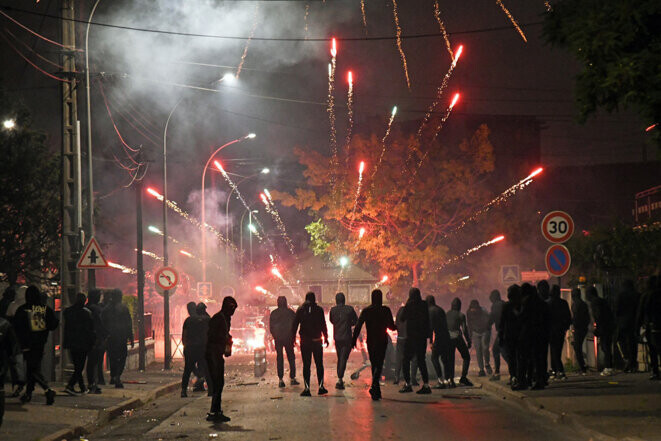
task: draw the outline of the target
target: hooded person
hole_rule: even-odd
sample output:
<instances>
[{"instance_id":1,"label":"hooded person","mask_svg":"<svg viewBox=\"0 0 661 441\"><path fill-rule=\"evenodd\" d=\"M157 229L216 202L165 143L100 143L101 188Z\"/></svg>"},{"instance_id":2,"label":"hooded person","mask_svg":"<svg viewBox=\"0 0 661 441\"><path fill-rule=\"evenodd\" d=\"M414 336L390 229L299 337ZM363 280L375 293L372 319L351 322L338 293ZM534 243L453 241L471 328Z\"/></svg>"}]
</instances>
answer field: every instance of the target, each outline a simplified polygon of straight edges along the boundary
<instances>
[{"instance_id":1,"label":"hooded person","mask_svg":"<svg viewBox=\"0 0 661 441\"><path fill-rule=\"evenodd\" d=\"M571 327L571 313L568 303L560 297L560 289L559 285L553 285L547 302L549 310L549 337L551 360L551 368L555 379L566 379L564 368L562 361L562 351L567 330Z\"/></svg>"},{"instance_id":2,"label":"hooded person","mask_svg":"<svg viewBox=\"0 0 661 441\"><path fill-rule=\"evenodd\" d=\"M437 389L443 389L447 387L446 383L449 379L448 376L450 368L449 365L449 358L450 338L445 311L439 306L437 306L434 296L430 295L426 297L426 302L428 306L430 326L433 336L431 359L438 378L438 385L434 387ZM441 361L439 364L439 357Z\"/></svg>"},{"instance_id":3,"label":"hooded person","mask_svg":"<svg viewBox=\"0 0 661 441\"><path fill-rule=\"evenodd\" d=\"M345 304L345 295L341 292L336 294L336 306L332 307L329 314L329 319L333 327L334 342L338 359L337 370L338 381L335 387L340 390L344 389L343 377L346 369L346 365L352 348L352 329L357 323L358 317L354 308Z\"/></svg>"},{"instance_id":4,"label":"hooded person","mask_svg":"<svg viewBox=\"0 0 661 441\"><path fill-rule=\"evenodd\" d=\"M22 348L26 367L26 373L27 381L25 393L21 397L21 402L26 403L30 401L36 384L40 385L45 391L47 405L53 405L56 392L49 387L48 383L42 373L41 366L44 353L44 348L50 332L56 329L59 323L52 308L43 304L41 294L36 286L32 285L25 290L25 303L17 308L13 321L16 333Z\"/></svg>"},{"instance_id":5,"label":"hooded person","mask_svg":"<svg viewBox=\"0 0 661 441\"><path fill-rule=\"evenodd\" d=\"M128 353L127 343L130 343L132 348L134 348L132 319L127 306L122 303L123 296L122 291L118 289L111 290L111 298L110 303L103 311L102 316L102 320L109 334L107 348L110 367L110 384L114 384L116 388L124 388L123 383L121 381L121 376L124 370Z\"/></svg>"},{"instance_id":6,"label":"hooded person","mask_svg":"<svg viewBox=\"0 0 661 441\"><path fill-rule=\"evenodd\" d=\"M579 288L573 288L571 292L571 298L572 302L571 306L572 322L572 333L573 331L572 345L579 368L583 375L587 374L587 369L583 354L583 344L588 332L588 328L590 324L590 317L588 305L581 299L581 292Z\"/></svg>"},{"instance_id":7,"label":"hooded person","mask_svg":"<svg viewBox=\"0 0 661 441\"><path fill-rule=\"evenodd\" d=\"M204 391L204 378L208 376L206 372L206 363L204 359L205 352L206 334L208 330L208 326L205 318L197 314L195 302L188 302L187 309L189 315L183 323L182 332L182 343L184 347L183 353L184 357L184 370L182 375L181 392L181 397L187 397L187 390L191 373L195 372L199 383Z\"/></svg>"},{"instance_id":8,"label":"hooded person","mask_svg":"<svg viewBox=\"0 0 661 441\"><path fill-rule=\"evenodd\" d=\"M495 330L495 337L493 342L492 351L494 363L494 371L492 377L490 377L490 381L495 381L500 380L501 348L501 344L499 338L499 330L504 304L501 298L500 292L497 290L493 290L490 294L489 299L491 303L491 307L489 315L489 320L490 322L489 329L493 323Z\"/></svg>"},{"instance_id":9,"label":"hooded person","mask_svg":"<svg viewBox=\"0 0 661 441\"><path fill-rule=\"evenodd\" d=\"M69 350L70 357L74 367L73 372L65 389L66 393L72 396L78 395L74 388L77 382L80 388L80 393L85 393L89 390L85 387L83 376L83 372L88 354L93 347L96 340L93 317L91 312L85 305L87 298L84 293L78 293L74 303L63 311L64 321L64 336L63 347Z\"/></svg>"},{"instance_id":10,"label":"hooded person","mask_svg":"<svg viewBox=\"0 0 661 441\"><path fill-rule=\"evenodd\" d=\"M323 346L328 346L328 335L325 318L324 311L316 302L315 294L312 292L308 292L305 297L305 302L300 306L296 312L294 322L292 326L292 334L295 335L300 325L300 346L303 364L304 389L300 396L311 396L310 389L310 375L312 358L314 358L319 386L318 394L323 395L328 393L324 385Z\"/></svg>"},{"instance_id":11,"label":"hooded person","mask_svg":"<svg viewBox=\"0 0 661 441\"><path fill-rule=\"evenodd\" d=\"M463 361L461 375L459 383L465 386L472 386L473 384L468 380L467 375L470 363L470 354L468 350L472 345L471 336L467 324L466 316L461 311L461 300L458 298L454 298L451 303L451 308L446 315L450 337L450 387L456 387L454 380L455 372L455 361L456 351L459 351Z\"/></svg>"},{"instance_id":12,"label":"hooded person","mask_svg":"<svg viewBox=\"0 0 661 441\"><path fill-rule=\"evenodd\" d=\"M638 333L635 326L637 309L640 301L640 294L636 291L633 280L628 279L624 281L623 290L618 293L615 299L614 310L616 319L617 335L617 342L622 352L625 363L624 372L635 372L638 370L637 361L638 339Z\"/></svg>"},{"instance_id":13,"label":"hooded person","mask_svg":"<svg viewBox=\"0 0 661 441\"><path fill-rule=\"evenodd\" d=\"M289 373L291 385L298 385L296 378L296 366L294 349L295 335L292 331L293 324L295 320L296 314L292 309L288 307L287 299L284 295L277 298L277 308L271 312L269 320L269 331L273 337L276 351L277 373L279 380L279 387L285 387L284 378L284 364L283 349L286 354L289 366Z\"/></svg>"},{"instance_id":14,"label":"hooded person","mask_svg":"<svg viewBox=\"0 0 661 441\"><path fill-rule=\"evenodd\" d=\"M222 404L222 393L224 386L224 357L231 356L232 337L230 333L231 327L231 319L238 306L236 301L232 296L228 296L223 299L221 310L212 317L209 321L205 355L208 367L211 393L212 398L210 410L207 416L207 421L216 422L229 422L231 418L223 414L221 406Z\"/></svg>"},{"instance_id":15,"label":"hooded person","mask_svg":"<svg viewBox=\"0 0 661 441\"><path fill-rule=\"evenodd\" d=\"M540 390L546 387L549 326L549 317L548 306L541 296L537 292L536 287L528 283L524 283L521 288L522 300L521 329L517 351L519 358L517 365L518 371L517 378L522 386L529 386L534 390Z\"/></svg>"},{"instance_id":16,"label":"hooded person","mask_svg":"<svg viewBox=\"0 0 661 441\"><path fill-rule=\"evenodd\" d=\"M521 328L521 287L515 284L507 288L507 297L508 301L503 305L502 313L498 330L498 340L506 355L505 360L507 360L510 379L509 383L512 389L516 390L520 388L518 377L518 355L517 351Z\"/></svg>"},{"instance_id":17,"label":"hooded person","mask_svg":"<svg viewBox=\"0 0 661 441\"><path fill-rule=\"evenodd\" d=\"M86 370L87 374L88 385L90 393L101 394L101 389L98 387L97 376L99 365L102 365L105 345L108 335L108 333L102 321L101 315L103 310L99 303L101 296L101 291L97 289L93 289L89 291L86 308L90 311L94 327L95 341L91 349L88 353Z\"/></svg>"},{"instance_id":18,"label":"hooded person","mask_svg":"<svg viewBox=\"0 0 661 441\"><path fill-rule=\"evenodd\" d=\"M205 318L209 319L212 317L208 314L207 310L207 306L204 302L199 302L196 306L196 314L202 317L207 317Z\"/></svg>"},{"instance_id":19,"label":"hooded person","mask_svg":"<svg viewBox=\"0 0 661 441\"><path fill-rule=\"evenodd\" d=\"M466 313L467 323L475 349L479 369L478 376L483 378L487 374L491 375L493 371L490 365L490 355L489 348L490 346L491 332L490 318L488 312L480 305L478 300L472 299Z\"/></svg>"},{"instance_id":20,"label":"hooded person","mask_svg":"<svg viewBox=\"0 0 661 441\"><path fill-rule=\"evenodd\" d=\"M407 336L405 323L403 320L404 311L405 309L403 304L398 310L395 319L395 323L397 330L395 372L395 377L394 384L398 384L403 370L403 363ZM412 385L418 385L416 378L417 376L417 360L415 358L410 362L410 367L412 375Z\"/></svg>"},{"instance_id":21,"label":"hooded person","mask_svg":"<svg viewBox=\"0 0 661 441\"><path fill-rule=\"evenodd\" d=\"M417 359L418 367L421 373L423 384L422 388L415 393L421 394L429 394L431 393L426 362L426 354L427 340L432 341L433 338L429 321L429 313L427 304L422 300L420 290L414 287L409 290L409 297L404 307L401 319L406 327L407 338L405 343L403 365L403 372L406 383L399 392L404 393L412 392L411 381L410 362L415 356Z\"/></svg>"},{"instance_id":22,"label":"hooded person","mask_svg":"<svg viewBox=\"0 0 661 441\"><path fill-rule=\"evenodd\" d=\"M599 296L596 288L592 286L586 290L586 296L592 314L594 325L594 334L598 339L599 350L603 353L603 362L604 368L601 373L602 376L609 376L613 374L612 363L612 350L613 338L615 331L615 319L611 309L606 300Z\"/></svg>"},{"instance_id":23,"label":"hooded person","mask_svg":"<svg viewBox=\"0 0 661 441\"><path fill-rule=\"evenodd\" d=\"M535 342L538 347L535 349L535 353L541 358L543 357L544 385L548 385L548 364L550 349L550 327L547 327L545 335L540 336L540 339ZM540 280L537 285L537 295L543 301L543 305L547 305L550 295L551 287L547 280ZM548 306L546 314L548 317ZM539 363L543 362L540 358Z\"/></svg>"},{"instance_id":24,"label":"hooded person","mask_svg":"<svg viewBox=\"0 0 661 441\"><path fill-rule=\"evenodd\" d=\"M383 295L381 290L376 289L371 292L371 304L362 310L355 327L352 338L352 347L355 347L363 325L365 323L367 338L366 336L368 350L372 373L372 382L369 392L373 400L381 400L380 381L388 343L389 337L386 329L397 330L389 307L383 305Z\"/></svg>"}]
</instances>

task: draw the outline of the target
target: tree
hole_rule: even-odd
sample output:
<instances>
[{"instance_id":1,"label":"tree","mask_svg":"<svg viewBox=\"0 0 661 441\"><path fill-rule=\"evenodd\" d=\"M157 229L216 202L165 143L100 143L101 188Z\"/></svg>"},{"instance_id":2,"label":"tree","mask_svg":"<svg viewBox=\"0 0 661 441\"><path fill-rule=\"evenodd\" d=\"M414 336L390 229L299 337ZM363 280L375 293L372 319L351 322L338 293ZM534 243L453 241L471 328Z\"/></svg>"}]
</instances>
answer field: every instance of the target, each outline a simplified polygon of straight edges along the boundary
<instances>
[{"instance_id":1,"label":"tree","mask_svg":"<svg viewBox=\"0 0 661 441\"><path fill-rule=\"evenodd\" d=\"M28 282L43 279L46 270L58 267L60 213L59 190L60 174L58 158L45 145L46 136L31 129L29 115L21 105L13 101L4 92L0 91L0 109L2 109L2 120L15 119L15 125L13 129L0 128L0 145L2 156L0 163L0 205L3 215L0 221L0 278L14 285L20 277Z\"/></svg>"},{"instance_id":2,"label":"tree","mask_svg":"<svg viewBox=\"0 0 661 441\"><path fill-rule=\"evenodd\" d=\"M377 135L353 137L347 158L340 158L338 167L330 167L330 159L313 150L294 149L299 161L305 168L306 186L295 190L293 194L272 191L272 195L285 205L304 210L321 220L307 226L316 253L326 253L332 256L349 255L352 259L375 265L389 276L389 282L412 282L416 287L423 283L430 287L442 279L436 270L453 257L451 231L480 206L489 200L490 191L481 184L494 167L493 148L488 138L489 130L484 124L470 138L455 146L442 146L437 143L420 143L413 137L407 137L395 132L388 143L383 160L379 163L383 145ZM366 162L360 193L356 198L359 183L359 161ZM364 237L360 237L361 228L365 230Z\"/></svg>"},{"instance_id":3,"label":"tree","mask_svg":"<svg viewBox=\"0 0 661 441\"><path fill-rule=\"evenodd\" d=\"M546 13L544 28L545 39L552 45L569 50L579 61L582 68L576 79L576 97L582 122L600 108L610 112L617 111L619 107L632 108L651 125L661 121L661 77L659 71L661 56L661 3L656 0L560 0L553 3L552 10ZM661 138L658 127L653 133L657 144L661 148Z\"/></svg>"}]
</instances>

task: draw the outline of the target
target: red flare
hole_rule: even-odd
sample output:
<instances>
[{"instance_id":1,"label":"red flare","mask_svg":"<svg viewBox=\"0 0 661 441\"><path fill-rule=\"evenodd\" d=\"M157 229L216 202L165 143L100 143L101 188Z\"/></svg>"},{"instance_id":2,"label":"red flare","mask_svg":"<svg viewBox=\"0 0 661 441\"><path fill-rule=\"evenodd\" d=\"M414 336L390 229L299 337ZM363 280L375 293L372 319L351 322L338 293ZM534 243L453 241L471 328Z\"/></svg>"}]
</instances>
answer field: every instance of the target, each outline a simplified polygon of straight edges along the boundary
<instances>
[{"instance_id":1,"label":"red flare","mask_svg":"<svg viewBox=\"0 0 661 441\"><path fill-rule=\"evenodd\" d=\"M460 45L456 51L455 54L454 61L455 65L458 61L463 51L463 45Z\"/></svg>"},{"instance_id":2,"label":"red flare","mask_svg":"<svg viewBox=\"0 0 661 441\"><path fill-rule=\"evenodd\" d=\"M543 169L542 167L539 167L530 174L525 180L530 179L542 173Z\"/></svg>"},{"instance_id":3,"label":"red flare","mask_svg":"<svg viewBox=\"0 0 661 441\"><path fill-rule=\"evenodd\" d=\"M644 130L647 132L649 132L654 129L658 126L658 123L654 123L656 124L653 124L649 126Z\"/></svg>"},{"instance_id":4,"label":"red flare","mask_svg":"<svg viewBox=\"0 0 661 441\"><path fill-rule=\"evenodd\" d=\"M361 161L359 165L359 174L363 175L361 174L364 172L365 166L365 162L363 161Z\"/></svg>"},{"instance_id":5,"label":"red flare","mask_svg":"<svg viewBox=\"0 0 661 441\"><path fill-rule=\"evenodd\" d=\"M222 165L218 160L214 160L214 164L217 169L222 172L224 172L224 169Z\"/></svg>"},{"instance_id":6,"label":"red flare","mask_svg":"<svg viewBox=\"0 0 661 441\"><path fill-rule=\"evenodd\" d=\"M330 53L332 57L336 57L337 53L337 45L336 40L333 36L331 46Z\"/></svg>"},{"instance_id":7,"label":"red flare","mask_svg":"<svg viewBox=\"0 0 661 441\"><path fill-rule=\"evenodd\" d=\"M500 235L491 240L490 243L496 243L501 241L505 239L505 237L504 235Z\"/></svg>"},{"instance_id":8,"label":"red flare","mask_svg":"<svg viewBox=\"0 0 661 441\"><path fill-rule=\"evenodd\" d=\"M146 191L151 195L157 198L162 198L162 195L152 188L150 186Z\"/></svg>"},{"instance_id":9,"label":"red flare","mask_svg":"<svg viewBox=\"0 0 661 441\"><path fill-rule=\"evenodd\" d=\"M451 109L453 108L458 101L460 97L460 94L458 93L456 93L453 98L449 107Z\"/></svg>"},{"instance_id":10,"label":"red flare","mask_svg":"<svg viewBox=\"0 0 661 441\"><path fill-rule=\"evenodd\" d=\"M353 84L353 78L352 71L349 71L348 74L348 82L351 87Z\"/></svg>"}]
</instances>

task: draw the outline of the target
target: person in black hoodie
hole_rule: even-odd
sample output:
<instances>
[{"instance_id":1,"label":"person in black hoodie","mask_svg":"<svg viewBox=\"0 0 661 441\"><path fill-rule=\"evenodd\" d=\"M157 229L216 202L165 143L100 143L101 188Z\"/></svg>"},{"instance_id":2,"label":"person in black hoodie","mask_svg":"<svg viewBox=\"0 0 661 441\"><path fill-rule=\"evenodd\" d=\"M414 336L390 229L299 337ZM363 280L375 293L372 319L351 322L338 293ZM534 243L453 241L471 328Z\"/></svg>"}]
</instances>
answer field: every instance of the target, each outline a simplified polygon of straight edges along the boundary
<instances>
[{"instance_id":1,"label":"person in black hoodie","mask_svg":"<svg viewBox=\"0 0 661 441\"><path fill-rule=\"evenodd\" d=\"M301 393L301 396L311 396L310 389L310 379L311 363L312 357L314 357L319 385L318 395L323 395L328 393L324 385L323 346L328 346L328 333L323 309L316 303L315 294L312 292L308 292L305 297L305 302L297 309L292 329L292 334L295 335L300 325L300 346L303 364L304 389Z\"/></svg>"},{"instance_id":2,"label":"person in black hoodie","mask_svg":"<svg viewBox=\"0 0 661 441\"><path fill-rule=\"evenodd\" d=\"M90 310L92 317L94 328L96 338L94 344L88 354L87 361L87 375L88 385L90 393L101 394L101 390L98 385L97 380L97 373L99 366L103 364L103 359L105 344L108 333L102 321L101 316L103 310L99 303L101 295L101 291L97 289L92 289L89 292L86 308Z\"/></svg>"},{"instance_id":3,"label":"person in black hoodie","mask_svg":"<svg viewBox=\"0 0 661 441\"><path fill-rule=\"evenodd\" d=\"M200 316L196 313L196 306L195 302L188 302L187 309L189 315L184 322L182 329L182 343L184 347L183 353L185 362L181 385L181 398L187 397L187 391L191 373L197 371L198 383L199 381L203 388L204 378L208 376L205 369L206 365L204 361L205 349L206 332L208 332L207 325L204 318Z\"/></svg>"},{"instance_id":4,"label":"person in black hoodie","mask_svg":"<svg viewBox=\"0 0 661 441\"><path fill-rule=\"evenodd\" d=\"M520 387L520 383L517 377L518 373L518 355L517 350L521 329L521 287L515 284L508 287L507 294L508 301L503 306L500 324L498 328L498 340L505 354L505 359L508 365L510 379L509 383L514 391Z\"/></svg>"},{"instance_id":5,"label":"person in black hoodie","mask_svg":"<svg viewBox=\"0 0 661 441\"><path fill-rule=\"evenodd\" d=\"M635 372L638 370L637 361L638 337L635 324L637 311L640 300L640 294L636 291L633 280L628 279L624 281L624 286L622 291L618 293L615 299L614 310L616 319L617 333L617 341L622 353L625 363L624 372Z\"/></svg>"},{"instance_id":6,"label":"person in black hoodie","mask_svg":"<svg viewBox=\"0 0 661 441\"><path fill-rule=\"evenodd\" d=\"M208 367L211 384L212 398L210 411L207 415L207 421L216 422L227 422L231 420L228 416L224 415L221 409L222 399L222 393L224 386L224 357L231 356L232 337L230 333L231 327L231 318L234 314L238 305L235 298L228 296L223 299L221 310L212 317L209 322L205 355Z\"/></svg>"},{"instance_id":7,"label":"person in black hoodie","mask_svg":"<svg viewBox=\"0 0 661 441\"><path fill-rule=\"evenodd\" d=\"M16 357L20 352L20 346L14 330L9 321L6 320L0 316L0 427L2 424L5 407L5 402L4 379L8 369L9 369L16 364Z\"/></svg>"},{"instance_id":8,"label":"person in black hoodie","mask_svg":"<svg viewBox=\"0 0 661 441\"><path fill-rule=\"evenodd\" d=\"M468 329L466 317L461 311L461 301L458 297L451 301L451 308L446 315L450 337L450 355L449 359L450 369L450 387L456 387L454 380L455 368L455 351L459 351L463 361L461 375L459 383L465 386L471 386L473 385L467 377L470 364L470 355L469 350L471 346L471 335Z\"/></svg>"},{"instance_id":9,"label":"person in black hoodie","mask_svg":"<svg viewBox=\"0 0 661 441\"><path fill-rule=\"evenodd\" d=\"M209 373L206 358L204 354L204 349L203 348L201 358L198 361L193 372L197 378L193 390L195 392L205 392L204 384L206 378L209 383L208 375ZM197 315L201 320L201 328L200 332L201 338L201 347L206 348L209 323L211 318L207 311L207 307L202 301L196 305L195 311ZM208 395L212 396L211 386L208 387Z\"/></svg>"},{"instance_id":10,"label":"person in black hoodie","mask_svg":"<svg viewBox=\"0 0 661 441\"><path fill-rule=\"evenodd\" d=\"M111 291L111 302L103 311L102 316L102 320L109 333L108 344L108 355L110 367L110 384L114 384L116 388L124 388L123 383L121 381L121 376L124 370L128 353L127 346L127 342L134 348L132 320L130 313L126 305L122 303L123 292L117 288Z\"/></svg>"},{"instance_id":11,"label":"person in black hoodie","mask_svg":"<svg viewBox=\"0 0 661 441\"><path fill-rule=\"evenodd\" d=\"M432 364L437 375L438 383L434 388L437 389L443 389L447 387L445 381L449 381L449 359L450 339L446 315L445 311L439 306L437 306L434 296L430 295L426 297L426 302L428 306L430 325L433 335L433 339L431 357ZM439 357L441 361L439 364Z\"/></svg>"},{"instance_id":12,"label":"person in black hoodie","mask_svg":"<svg viewBox=\"0 0 661 441\"><path fill-rule=\"evenodd\" d=\"M422 300L420 290L414 287L409 290L409 298L404 308L402 315L402 320L406 328L407 337L404 350L403 372L406 383L399 392L402 393L412 392L411 381L410 363L413 358L416 357L423 381L423 387L415 393L422 394L429 394L431 393L426 362L426 355L427 339L431 342L433 338L429 321L429 312L427 304Z\"/></svg>"},{"instance_id":13,"label":"person in black hoodie","mask_svg":"<svg viewBox=\"0 0 661 441\"><path fill-rule=\"evenodd\" d=\"M357 323L358 317L354 308L345 304L345 296L342 292L336 294L336 306L332 307L329 314L329 319L333 326L335 347L338 359L337 370L338 381L335 387L340 390L344 389L343 377L352 346L352 329ZM374 364L371 368L374 369Z\"/></svg>"},{"instance_id":14,"label":"person in black hoodie","mask_svg":"<svg viewBox=\"0 0 661 441\"><path fill-rule=\"evenodd\" d=\"M493 372L490 363L490 355L489 351L491 335L490 317L488 311L479 304L478 300L474 299L470 303L466 315L467 323L471 336L472 341L474 342L476 355L479 369L478 376L483 378L487 374L491 375Z\"/></svg>"},{"instance_id":15,"label":"person in black hoodie","mask_svg":"<svg viewBox=\"0 0 661 441\"><path fill-rule=\"evenodd\" d=\"M78 395L74 388L77 382L81 390L80 393L86 393L87 389L84 384L83 373L87 356L94 345L96 339L93 320L91 311L85 307L86 297L84 293L79 293L76 297L75 302L64 310L63 314L64 318L64 335L63 348L68 349L74 368L73 372L65 389L66 393L73 396Z\"/></svg>"},{"instance_id":16,"label":"person in black hoodie","mask_svg":"<svg viewBox=\"0 0 661 441\"><path fill-rule=\"evenodd\" d=\"M504 303L501 299L500 291L494 289L490 294L489 299L491 303L491 309L489 314L490 326L493 324L495 328L496 333L493 344L492 349L494 364L494 371L489 380L492 381L496 381L500 380L501 348L501 344L499 338L499 333L502 314Z\"/></svg>"},{"instance_id":17,"label":"person in black hoodie","mask_svg":"<svg viewBox=\"0 0 661 441\"><path fill-rule=\"evenodd\" d=\"M546 386L547 376L546 365L547 367L549 324L549 307L539 294L534 286L528 283L524 283L521 288L522 296L521 331L517 351L520 360L517 362L519 386L529 386L534 390L541 390Z\"/></svg>"},{"instance_id":18,"label":"person in black hoodie","mask_svg":"<svg viewBox=\"0 0 661 441\"><path fill-rule=\"evenodd\" d=\"M277 308L271 312L269 322L269 330L274 340L277 362L277 373L279 380L279 387L286 387L283 379L284 375L284 364L283 349L285 352L288 360L291 385L298 385L296 378L296 366L294 349L295 339L295 333L291 333L296 314L292 309L288 307L286 296L279 296L277 300Z\"/></svg>"},{"instance_id":19,"label":"person in black hoodie","mask_svg":"<svg viewBox=\"0 0 661 441\"><path fill-rule=\"evenodd\" d=\"M564 368L562 361L562 350L564 343L567 330L570 328L572 320L569 306L567 302L560 297L560 289L559 285L553 285L547 302L549 310L549 316L550 324L549 333L551 356L551 368L555 379L566 379Z\"/></svg>"},{"instance_id":20,"label":"person in black hoodie","mask_svg":"<svg viewBox=\"0 0 661 441\"><path fill-rule=\"evenodd\" d=\"M587 335L589 324L590 326L590 315L588 307L581 297L581 292L579 288L573 288L571 294L572 305L571 306L573 335L572 344L576 359L580 370L584 376L587 372L586 365L583 354L583 343Z\"/></svg>"},{"instance_id":21,"label":"person in black hoodie","mask_svg":"<svg viewBox=\"0 0 661 441\"><path fill-rule=\"evenodd\" d=\"M386 329L397 330L394 322L390 308L382 304L382 299L383 295L381 290L376 289L371 292L371 305L362 310L354 330L352 340L352 347L355 347L359 335L364 322L367 332L367 347L369 355L372 373L372 382L369 392L373 400L381 400L380 380L389 337Z\"/></svg>"},{"instance_id":22,"label":"person in black hoodie","mask_svg":"<svg viewBox=\"0 0 661 441\"><path fill-rule=\"evenodd\" d=\"M609 376L613 374L612 363L612 349L613 337L615 330L615 319L611 309L606 300L600 297L595 287L588 287L586 295L595 325L594 334L598 339L599 348L603 355L604 367L601 373L602 376Z\"/></svg>"},{"instance_id":23,"label":"person in black hoodie","mask_svg":"<svg viewBox=\"0 0 661 441\"><path fill-rule=\"evenodd\" d=\"M50 331L55 330L59 323L52 308L43 304L39 290L36 286L32 285L27 288L25 295L26 303L18 307L14 316L14 327L23 351L24 358L26 365L27 383L25 392L21 397L21 402L26 403L31 401L36 382L45 390L47 405L53 405L56 393L49 386L41 371L41 365L44 353L44 348Z\"/></svg>"}]
</instances>

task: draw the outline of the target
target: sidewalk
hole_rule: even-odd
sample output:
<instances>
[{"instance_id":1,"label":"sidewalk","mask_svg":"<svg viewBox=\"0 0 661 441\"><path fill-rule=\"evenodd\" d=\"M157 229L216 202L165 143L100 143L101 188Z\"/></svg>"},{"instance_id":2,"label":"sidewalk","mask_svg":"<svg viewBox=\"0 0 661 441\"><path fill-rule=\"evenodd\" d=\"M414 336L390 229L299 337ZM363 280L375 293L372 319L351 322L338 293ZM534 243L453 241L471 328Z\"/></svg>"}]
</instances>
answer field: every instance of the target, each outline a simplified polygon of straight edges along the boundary
<instances>
[{"instance_id":1,"label":"sidewalk","mask_svg":"<svg viewBox=\"0 0 661 441\"><path fill-rule=\"evenodd\" d=\"M97 395L68 396L63 392L64 384L53 382L51 386L57 393L54 406L46 406L44 393L38 386L34 393L32 401L25 405L21 404L19 398L7 398L4 420L0 430L0 439L15 440L59 440L84 434L105 423L162 395L180 387L181 366L177 363L170 372L161 371L162 363L154 363L144 372L131 371L122 375L125 389L115 389L113 385L102 386L103 394ZM6 393L11 394L10 386L6 386Z\"/></svg>"},{"instance_id":2,"label":"sidewalk","mask_svg":"<svg viewBox=\"0 0 661 441\"><path fill-rule=\"evenodd\" d=\"M586 435L597 440L615 440L619 439L634 440L661 440L661 382L648 380L650 373L627 374L619 373L610 377L602 377L595 373L584 376L569 373L567 381L552 381L544 391L513 391L506 384L507 376L503 375L500 382L480 381L484 389L506 400L517 400L529 409L552 419L559 423L566 423Z\"/></svg>"}]
</instances>

